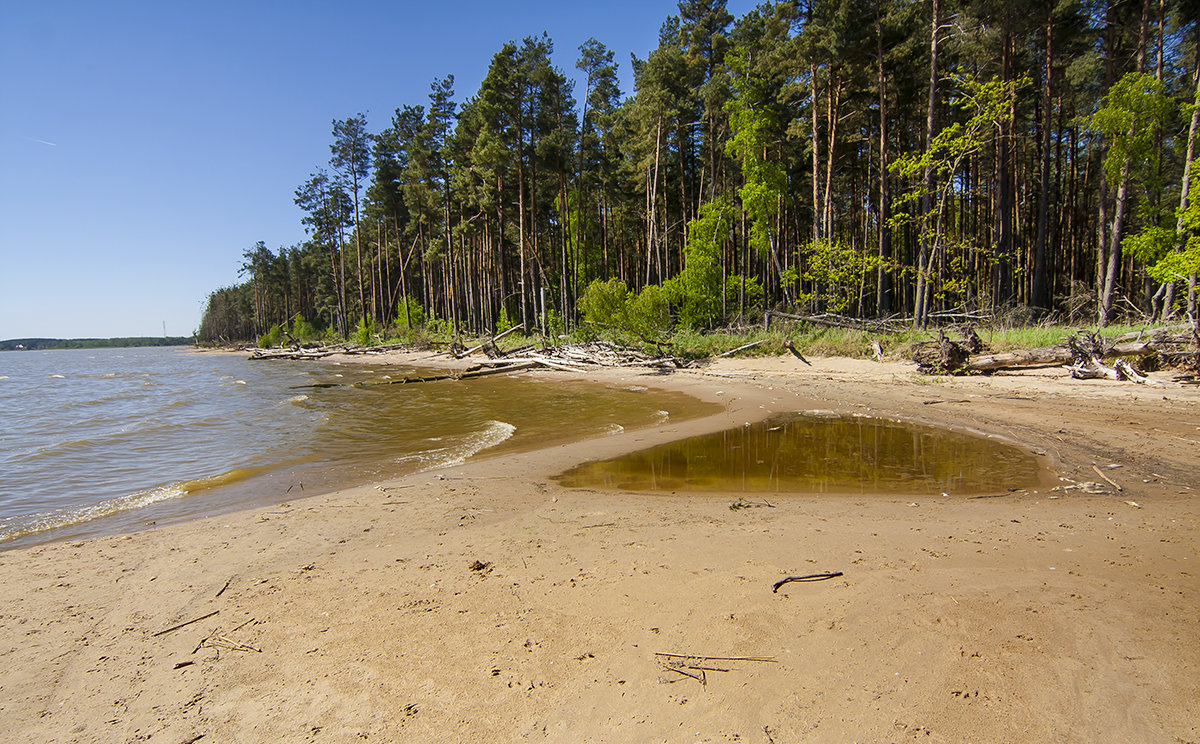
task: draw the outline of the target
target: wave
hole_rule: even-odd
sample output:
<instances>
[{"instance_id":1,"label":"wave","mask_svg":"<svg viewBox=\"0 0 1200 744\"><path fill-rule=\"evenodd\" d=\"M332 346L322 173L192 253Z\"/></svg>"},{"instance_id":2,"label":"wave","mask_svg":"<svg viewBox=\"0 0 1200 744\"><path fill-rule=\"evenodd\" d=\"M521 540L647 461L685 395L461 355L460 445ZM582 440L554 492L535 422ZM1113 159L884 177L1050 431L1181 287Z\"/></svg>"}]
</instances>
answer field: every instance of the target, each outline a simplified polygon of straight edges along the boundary
<instances>
[{"instance_id":1,"label":"wave","mask_svg":"<svg viewBox=\"0 0 1200 744\"><path fill-rule=\"evenodd\" d=\"M186 493L181 484L172 484L167 486L109 499L83 507L67 508L36 514L26 518L19 524L10 527L6 525L0 526L0 544L24 536L76 525L125 511L141 508L161 501L181 497Z\"/></svg>"},{"instance_id":2,"label":"wave","mask_svg":"<svg viewBox=\"0 0 1200 744\"><path fill-rule=\"evenodd\" d=\"M516 430L515 426L506 422L493 420L486 422L482 430L465 436L456 446L438 447L398 458L396 462L415 462L420 463L419 472L461 464L474 455L484 450L498 445L512 437Z\"/></svg>"},{"instance_id":3,"label":"wave","mask_svg":"<svg viewBox=\"0 0 1200 744\"><path fill-rule=\"evenodd\" d=\"M24 536L77 525L116 514L143 508L164 501L185 497L194 493L242 481L276 468L278 466L260 466L234 469L221 474L176 482L156 488L107 499L90 505L63 508L8 520L0 520L0 544ZM20 520L17 524L10 525L5 523Z\"/></svg>"}]
</instances>

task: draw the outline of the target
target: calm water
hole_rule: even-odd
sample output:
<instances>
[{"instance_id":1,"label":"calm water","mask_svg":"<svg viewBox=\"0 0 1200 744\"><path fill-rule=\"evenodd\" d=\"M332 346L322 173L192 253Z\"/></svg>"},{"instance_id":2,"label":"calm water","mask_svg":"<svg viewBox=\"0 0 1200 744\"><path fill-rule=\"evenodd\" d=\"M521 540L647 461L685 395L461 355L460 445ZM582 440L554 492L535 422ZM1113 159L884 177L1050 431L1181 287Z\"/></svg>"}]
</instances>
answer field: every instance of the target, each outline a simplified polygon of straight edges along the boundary
<instances>
[{"instance_id":1,"label":"calm water","mask_svg":"<svg viewBox=\"0 0 1200 744\"><path fill-rule=\"evenodd\" d=\"M416 371L397 367L247 360L239 356L160 348L10 352L0 354L0 549L49 540L106 534L268 503L459 462L480 453L511 450L708 413L715 409L683 395L652 390L498 377L408 385L311 387L323 384L394 380Z\"/></svg>"},{"instance_id":2,"label":"calm water","mask_svg":"<svg viewBox=\"0 0 1200 744\"><path fill-rule=\"evenodd\" d=\"M782 414L762 422L722 432L685 439L605 461L585 463L557 478L566 487L606 487L645 491L669 491L674 490L767 493L834 493L973 494L1034 486L1038 483L1039 463L1032 455L1011 445L959 432L874 418Z\"/></svg>"}]
</instances>

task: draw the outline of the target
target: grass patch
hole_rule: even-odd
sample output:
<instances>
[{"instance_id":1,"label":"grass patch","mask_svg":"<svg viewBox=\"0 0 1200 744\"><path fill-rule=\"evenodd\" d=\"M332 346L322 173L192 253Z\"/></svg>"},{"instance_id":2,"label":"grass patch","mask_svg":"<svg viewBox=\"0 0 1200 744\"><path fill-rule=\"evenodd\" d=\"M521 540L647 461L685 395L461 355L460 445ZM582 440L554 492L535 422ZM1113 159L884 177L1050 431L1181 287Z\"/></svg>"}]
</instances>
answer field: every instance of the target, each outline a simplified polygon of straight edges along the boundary
<instances>
[{"instance_id":1,"label":"grass patch","mask_svg":"<svg viewBox=\"0 0 1200 744\"><path fill-rule=\"evenodd\" d=\"M796 350L805 356L867 358L874 357L873 341L883 349L885 359L910 359L914 344L938 339L938 330L911 330L889 333L776 322L771 329L745 328L734 330L699 331L679 329L663 340L663 346L637 341L624 334L591 326L584 326L568 336L553 339L553 343L582 343L593 340L602 340L622 345L632 345L651 355L670 355L687 359L711 358L753 342L762 343L731 355L735 358L770 357L788 353L785 344L790 340ZM1025 327L977 327L977 332L992 352L1001 352L1063 344L1070 335L1081 332L1096 332L1095 328L1064 326L1029 326ZM442 328L420 327L411 330L392 328L385 338L376 337L376 343L385 344L403 343L419 348L444 347L455 341L469 349L487 337L454 336ZM504 352L532 344L539 348L545 343L541 335L512 333L495 343ZM1100 335L1107 338L1138 331L1152 332L1157 326L1135 325L1113 325L1101 330ZM956 341L959 337L955 330L946 330L947 334Z\"/></svg>"}]
</instances>

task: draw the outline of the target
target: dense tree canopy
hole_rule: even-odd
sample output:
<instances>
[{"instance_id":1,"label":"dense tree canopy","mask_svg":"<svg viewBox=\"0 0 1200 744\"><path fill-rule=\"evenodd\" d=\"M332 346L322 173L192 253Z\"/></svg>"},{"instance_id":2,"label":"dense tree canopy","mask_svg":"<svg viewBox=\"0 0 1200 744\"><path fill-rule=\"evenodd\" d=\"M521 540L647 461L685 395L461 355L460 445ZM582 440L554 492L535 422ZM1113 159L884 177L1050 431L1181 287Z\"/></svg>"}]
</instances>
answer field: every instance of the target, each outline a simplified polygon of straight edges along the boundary
<instances>
[{"instance_id":1,"label":"dense tree canopy","mask_svg":"<svg viewBox=\"0 0 1200 744\"><path fill-rule=\"evenodd\" d=\"M676 322L701 327L748 320L768 309L833 310L869 317L901 314L921 324L952 308L985 309L1030 319L1052 313L1073 321L1106 323L1122 315L1165 317L1195 311L1195 273L1200 254L1194 193L1200 27L1196 0L1063 0L1047 3L970 0L802 0L762 4L741 18L731 17L722 0L682 0L646 59L631 59L636 90L623 96L612 51L593 38L579 48L580 91L551 60L553 42L544 34L500 45L478 90L456 102L452 76L433 81L427 101L403 103L379 133L369 133L363 114L333 121L331 159L295 191L308 241L274 251L257 242L244 255L245 283L213 292L200 329L202 340L241 340L298 323L345 337L358 328L437 322L456 331L480 332L514 325L571 330L588 287L621 287L631 298L654 286L655 312L666 302Z\"/></svg>"}]
</instances>

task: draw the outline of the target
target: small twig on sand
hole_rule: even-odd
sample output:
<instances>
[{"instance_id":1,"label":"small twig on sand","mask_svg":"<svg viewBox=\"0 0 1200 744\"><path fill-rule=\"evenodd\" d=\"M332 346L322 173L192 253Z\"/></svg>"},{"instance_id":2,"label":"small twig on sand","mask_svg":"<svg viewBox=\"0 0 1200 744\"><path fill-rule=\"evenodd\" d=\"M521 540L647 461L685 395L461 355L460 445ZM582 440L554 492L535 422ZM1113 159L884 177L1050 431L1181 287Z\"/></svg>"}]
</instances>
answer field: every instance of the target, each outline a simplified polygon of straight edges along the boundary
<instances>
[{"instance_id":1,"label":"small twig on sand","mask_svg":"<svg viewBox=\"0 0 1200 744\"><path fill-rule=\"evenodd\" d=\"M163 635L208 618L213 616L219 613L219 610L215 610L207 614L178 624L157 632L152 635L152 637L157 637Z\"/></svg>"},{"instance_id":2,"label":"small twig on sand","mask_svg":"<svg viewBox=\"0 0 1200 744\"><path fill-rule=\"evenodd\" d=\"M262 653L261 649L242 643L233 640L223 635L219 635L204 641L209 645L227 648L231 650L250 651Z\"/></svg>"},{"instance_id":3,"label":"small twig on sand","mask_svg":"<svg viewBox=\"0 0 1200 744\"><path fill-rule=\"evenodd\" d=\"M655 656L680 659L689 659L701 661L739 661L769 663L777 663L777 660L772 657L723 657L705 656L686 654L678 654L659 652L655 652Z\"/></svg>"},{"instance_id":4,"label":"small twig on sand","mask_svg":"<svg viewBox=\"0 0 1200 744\"><path fill-rule=\"evenodd\" d=\"M706 686L706 680L704 672L702 670L699 675L693 674L685 670L674 667L666 667L667 671L675 672L687 677L694 679L700 682L702 686Z\"/></svg>"},{"instance_id":5,"label":"small twig on sand","mask_svg":"<svg viewBox=\"0 0 1200 744\"><path fill-rule=\"evenodd\" d=\"M842 576L844 572L839 572L820 573L801 576L790 576L778 581L773 584L773 593L777 593L780 588L784 585L791 582L805 582L826 580Z\"/></svg>"},{"instance_id":6,"label":"small twig on sand","mask_svg":"<svg viewBox=\"0 0 1200 744\"><path fill-rule=\"evenodd\" d=\"M216 593L215 597L220 597L226 590L230 585L232 581L232 577L227 580L221 589Z\"/></svg>"},{"instance_id":7,"label":"small twig on sand","mask_svg":"<svg viewBox=\"0 0 1200 744\"><path fill-rule=\"evenodd\" d=\"M1122 487L1114 481L1108 477L1096 466L1092 466L1092 468L1100 477L1111 485L1119 492L1123 491Z\"/></svg>"}]
</instances>

